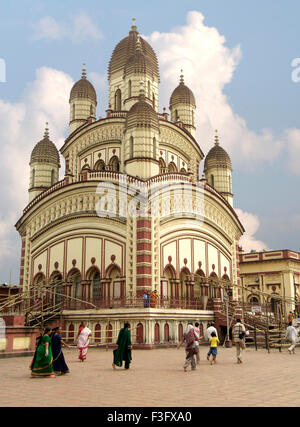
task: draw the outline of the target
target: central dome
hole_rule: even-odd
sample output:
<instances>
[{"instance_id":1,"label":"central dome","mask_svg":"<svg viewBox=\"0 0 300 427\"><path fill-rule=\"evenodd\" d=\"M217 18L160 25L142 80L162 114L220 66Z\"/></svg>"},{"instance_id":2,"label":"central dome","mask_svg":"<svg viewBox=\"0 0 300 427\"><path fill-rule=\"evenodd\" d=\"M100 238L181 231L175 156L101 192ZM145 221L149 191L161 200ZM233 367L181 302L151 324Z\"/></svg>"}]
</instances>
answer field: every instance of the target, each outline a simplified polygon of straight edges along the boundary
<instances>
[{"instance_id":1,"label":"central dome","mask_svg":"<svg viewBox=\"0 0 300 427\"><path fill-rule=\"evenodd\" d=\"M116 71L124 69L125 66L128 60L135 55L136 51L137 38L139 34L135 26L133 26L128 36L120 41L115 48L112 54L109 65L108 72L108 77L110 78L112 73ZM159 70L157 58L155 53L150 44L140 37L141 47L142 53L147 57L147 61L152 70L155 75L159 78Z\"/></svg>"},{"instance_id":2,"label":"central dome","mask_svg":"<svg viewBox=\"0 0 300 427\"><path fill-rule=\"evenodd\" d=\"M134 104L129 111L127 115L126 122L126 129L134 127L153 127L159 130L159 122L157 113L155 112L153 108L149 103L145 101L145 97L144 94L140 94L139 101Z\"/></svg>"}]
</instances>

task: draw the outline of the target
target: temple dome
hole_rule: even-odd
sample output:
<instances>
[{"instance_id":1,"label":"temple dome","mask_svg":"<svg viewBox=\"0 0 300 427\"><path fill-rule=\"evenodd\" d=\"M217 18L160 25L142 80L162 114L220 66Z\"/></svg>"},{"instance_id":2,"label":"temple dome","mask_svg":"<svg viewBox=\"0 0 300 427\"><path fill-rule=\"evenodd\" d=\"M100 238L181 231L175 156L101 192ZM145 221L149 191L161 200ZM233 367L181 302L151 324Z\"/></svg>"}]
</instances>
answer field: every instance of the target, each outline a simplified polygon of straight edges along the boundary
<instances>
[{"instance_id":1,"label":"temple dome","mask_svg":"<svg viewBox=\"0 0 300 427\"><path fill-rule=\"evenodd\" d=\"M48 129L46 128L44 136L44 138L36 144L32 151L30 161L30 163L36 162L43 163L52 163L60 165L59 153L55 145L49 138L49 136Z\"/></svg>"},{"instance_id":2,"label":"temple dome","mask_svg":"<svg viewBox=\"0 0 300 427\"><path fill-rule=\"evenodd\" d=\"M113 72L123 69L127 63L130 58L133 64L139 64L140 67L143 62L142 54L141 56L139 53L138 57L135 57L137 40L139 34L136 28L136 26L132 26L131 30L128 36L120 41L115 48L112 54L110 61L108 70L108 74L109 78ZM140 36L141 50L143 54L146 59L147 67L149 67L155 76L156 75L159 79L159 70L157 58L155 53L150 44L141 37Z\"/></svg>"},{"instance_id":3,"label":"temple dome","mask_svg":"<svg viewBox=\"0 0 300 427\"><path fill-rule=\"evenodd\" d=\"M127 115L126 122L126 129L134 127L153 127L159 129L159 122L158 115L150 104L146 102L144 94L139 94L139 101L134 104L129 111Z\"/></svg>"},{"instance_id":4,"label":"temple dome","mask_svg":"<svg viewBox=\"0 0 300 427\"><path fill-rule=\"evenodd\" d=\"M96 92L92 84L87 80L85 68L83 68L82 76L80 80L75 83L71 89L69 102L70 102L75 99L89 99L97 104L97 97Z\"/></svg>"},{"instance_id":5,"label":"temple dome","mask_svg":"<svg viewBox=\"0 0 300 427\"><path fill-rule=\"evenodd\" d=\"M192 91L184 84L183 75L181 75L180 78L180 84L176 87L171 96L170 101L170 106L173 106L177 104L188 104L192 105L196 108L196 104L194 95Z\"/></svg>"},{"instance_id":6,"label":"temple dome","mask_svg":"<svg viewBox=\"0 0 300 427\"><path fill-rule=\"evenodd\" d=\"M205 158L204 167L204 172L209 169L217 167L223 167L232 170L232 165L231 160L228 154L219 144L218 138L216 135L215 144L208 153Z\"/></svg>"}]
</instances>

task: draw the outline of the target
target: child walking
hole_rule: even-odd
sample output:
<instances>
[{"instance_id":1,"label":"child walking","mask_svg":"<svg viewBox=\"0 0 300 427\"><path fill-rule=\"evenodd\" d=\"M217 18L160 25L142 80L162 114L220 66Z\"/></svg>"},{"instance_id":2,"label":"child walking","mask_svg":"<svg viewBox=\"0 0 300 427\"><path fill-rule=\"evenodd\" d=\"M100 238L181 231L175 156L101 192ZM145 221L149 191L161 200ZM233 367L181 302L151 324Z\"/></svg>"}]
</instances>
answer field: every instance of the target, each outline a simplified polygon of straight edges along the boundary
<instances>
[{"instance_id":1,"label":"child walking","mask_svg":"<svg viewBox=\"0 0 300 427\"><path fill-rule=\"evenodd\" d=\"M211 362L210 363L211 365L216 362L217 351L217 347L219 343L219 339L216 337L216 333L214 332L211 333L211 338L209 339L210 347L209 351L207 355L207 360ZM212 355L212 360L210 361L210 355Z\"/></svg>"}]
</instances>

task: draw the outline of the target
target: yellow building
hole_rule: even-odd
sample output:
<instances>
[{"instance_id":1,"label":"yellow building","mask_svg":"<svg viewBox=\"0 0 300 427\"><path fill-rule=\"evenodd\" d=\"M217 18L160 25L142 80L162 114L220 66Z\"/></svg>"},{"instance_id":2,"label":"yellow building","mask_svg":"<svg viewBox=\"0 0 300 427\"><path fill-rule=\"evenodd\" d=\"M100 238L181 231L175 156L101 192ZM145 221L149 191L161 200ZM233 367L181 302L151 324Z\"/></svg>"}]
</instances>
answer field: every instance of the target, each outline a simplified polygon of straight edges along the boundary
<instances>
[{"instance_id":1,"label":"yellow building","mask_svg":"<svg viewBox=\"0 0 300 427\"><path fill-rule=\"evenodd\" d=\"M70 296L69 301L63 312L66 327L70 332L77 328L82 318L87 319L91 328L100 335L119 328L124 320L129 320L136 331L138 341L146 345L177 340L188 320L201 320L203 327L214 317L213 311L207 309L208 291L208 277L226 278L234 284L238 283L239 259L238 242L244 230L234 210L231 178L232 168L229 156L221 146L217 135L211 151L205 157L195 137L195 122L196 100L181 74L179 84L170 96L170 119L167 113L158 111L160 77L157 57L151 46L139 34L134 24L128 34L114 49L108 68L109 100L105 118L96 119L97 96L94 88L87 78L84 66L81 79L71 89L69 134L60 150L65 162L65 178L58 182L59 159L58 150L50 139L48 127L43 139L34 147L30 161L31 178L29 190L29 202L16 226L22 238L22 249L20 283L24 290L35 284L59 282L56 291L58 301L62 294ZM204 176L199 180L199 166L204 159ZM145 301L142 296L155 291L157 296ZM237 298L237 291L233 287L233 298ZM85 305L79 301L89 301L92 305Z\"/></svg>"},{"instance_id":2,"label":"yellow building","mask_svg":"<svg viewBox=\"0 0 300 427\"><path fill-rule=\"evenodd\" d=\"M295 305L294 301L300 300L300 253L294 252L290 250L278 250L276 251L270 251L247 253L240 253L240 272L241 284L248 289L245 292L245 301L253 305L261 305L267 302L271 311L276 311L278 304L280 304L281 310L285 316L291 311L298 310L297 304ZM282 299L286 301L285 308L282 304Z\"/></svg>"}]
</instances>

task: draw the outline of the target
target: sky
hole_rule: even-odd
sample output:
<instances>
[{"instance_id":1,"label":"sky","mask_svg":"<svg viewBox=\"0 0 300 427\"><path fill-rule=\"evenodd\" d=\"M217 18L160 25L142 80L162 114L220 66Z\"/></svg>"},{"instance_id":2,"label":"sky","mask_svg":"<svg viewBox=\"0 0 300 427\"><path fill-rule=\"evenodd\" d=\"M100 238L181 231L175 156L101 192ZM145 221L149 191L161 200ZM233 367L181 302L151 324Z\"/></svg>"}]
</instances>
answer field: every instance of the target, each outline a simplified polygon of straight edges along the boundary
<instances>
[{"instance_id":1,"label":"sky","mask_svg":"<svg viewBox=\"0 0 300 427\"><path fill-rule=\"evenodd\" d=\"M72 86L81 76L82 63L86 63L88 78L94 84L98 98L97 117L103 117L107 108L107 70L109 59L116 44L128 34L134 16L139 32L153 47L158 57L161 77L159 106L168 108L170 95L179 82L180 69L183 69L185 83L195 94L197 106L196 114L197 140L205 155L214 144L214 129L218 129L220 143L232 158L234 206L246 230L240 242L245 251L287 249L300 251L300 199L299 194L300 172L300 27L298 21L300 6L299 0L290 0L287 4L277 0L225 0L148 1L144 2L134 0L107 2L99 0L88 0L84 3L77 0L11 0L1 5L0 24L0 195L2 201L0 211L0 282L18 283L21 246L19 236L14 227L28 201L29 165L30 154L34 146L43 136L46 120L49 122L51 140L60 148L68 133L69 95Z\"/></svg>"}]
</instances>

